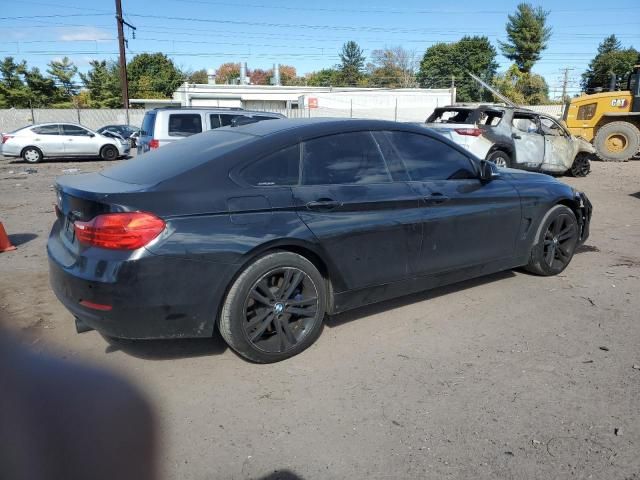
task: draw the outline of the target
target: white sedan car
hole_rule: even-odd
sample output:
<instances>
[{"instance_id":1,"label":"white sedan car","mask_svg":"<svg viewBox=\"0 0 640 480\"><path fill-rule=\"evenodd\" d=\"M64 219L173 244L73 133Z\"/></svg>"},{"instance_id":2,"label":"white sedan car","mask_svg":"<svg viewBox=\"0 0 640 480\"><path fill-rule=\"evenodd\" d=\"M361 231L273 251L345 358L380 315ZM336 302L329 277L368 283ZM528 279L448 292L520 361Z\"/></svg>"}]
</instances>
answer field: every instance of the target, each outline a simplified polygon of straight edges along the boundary
<instances>
[{"instance_id":1,"label":"white sedan car","mask_svg":"<svg viewBox=\"0 0 640 480\"><path fill-rule=\"evenodd\" d=\"M98 157L104 160L114 160L129 153L130 147L128 142L105 136L79 125L66 123L47 123L22 128L10 133L3 133L0 148L0 154L9 157L21 157L28 163L39 163L43 158L66 157Z\"/></svg>"}]
</instances>

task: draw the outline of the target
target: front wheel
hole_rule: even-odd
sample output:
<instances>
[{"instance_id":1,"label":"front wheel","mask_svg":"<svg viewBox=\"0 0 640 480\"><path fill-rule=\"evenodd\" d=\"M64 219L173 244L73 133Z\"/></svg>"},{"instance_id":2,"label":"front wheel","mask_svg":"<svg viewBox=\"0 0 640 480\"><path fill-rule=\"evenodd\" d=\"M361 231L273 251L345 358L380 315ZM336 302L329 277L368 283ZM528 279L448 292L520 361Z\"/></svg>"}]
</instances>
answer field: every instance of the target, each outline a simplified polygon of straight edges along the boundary
<instances>
[{"instance_id":1,"label":"front wheel","mask_svg":"<svg viewBox=\"0 0 640 480\"><path fill-rule=\"evenodd\" d=\"M497 166L503 168L511 168L511 159L509 155L503 151L499 150L491 153L487 156L486 160L493 162Z\"/></svg>"},{"instance_id":2,"label":"front wheel","mask_svg":"<svg viewBox=\"0 0 640 480\"><path fill-rule=\"evenodd\" d=\"M549 210L540 224L534 246L531 251L530 260L525 268L529 271L538 275L547 276L559 274L567 267L571 260L578 244L579 234L579 229L576 217L573 211L565 205L556 205Z\"/></svg>"},{"instance_id":3,"label":"front wheel","mask_svg":"<svg viewBox=\"0 0 640 480\"><path fill-rule=\"evenodd\" d=\"M272 363L294 356L309 347L321 333L325 311L326 299L326 289L323 277L312 263L302 256L289 252L276 252L264 256L251 263L240 275L233 284L224 303L219 321L219 330L228 345L245 358L258 363Z\"/></svg>"},{"instance_id":4,"label":"front wheel","mask_svg":"<svg viewBox=\"0 0 640 480\"><path fill-rule=\"evenodd\" d=\"M106 161L110 161L115 160L118 156L119 153L116 147L112 145L107 145L102 148L102 149L100 153L101 158Z\"/></svg>"},{"instance_id":5,"label":"front wheel","mask_svg":"<svg viewBox=\"0 0 640 480\"><path fill-rule=\"evenodd\" d=\"M579 153L576 157L569 172L573 177L583 177L587 176L590 172L591 166L588 154L583 153Z\"/></svg>"}]
</instances>

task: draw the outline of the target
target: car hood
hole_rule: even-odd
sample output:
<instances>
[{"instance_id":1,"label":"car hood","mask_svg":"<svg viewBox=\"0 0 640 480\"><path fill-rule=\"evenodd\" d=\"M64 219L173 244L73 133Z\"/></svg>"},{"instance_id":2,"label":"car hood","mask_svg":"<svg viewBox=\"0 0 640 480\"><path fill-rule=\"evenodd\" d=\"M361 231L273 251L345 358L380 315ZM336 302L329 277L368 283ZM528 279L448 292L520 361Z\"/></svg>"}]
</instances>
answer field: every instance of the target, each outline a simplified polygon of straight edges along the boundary
<instances>
[{"instance_id":1,"label":"car hood","mask_svg":"<svg viewBox=\"0 0 640 480\"><path fill-rule=\"evenodd\" d=\"M499 171L501 175L507 178L514 180L519 180L549 182L559 182L556 179L548 175L541 173L533 172L510 168L500 168Z\"/></svg>"}]
</instances>

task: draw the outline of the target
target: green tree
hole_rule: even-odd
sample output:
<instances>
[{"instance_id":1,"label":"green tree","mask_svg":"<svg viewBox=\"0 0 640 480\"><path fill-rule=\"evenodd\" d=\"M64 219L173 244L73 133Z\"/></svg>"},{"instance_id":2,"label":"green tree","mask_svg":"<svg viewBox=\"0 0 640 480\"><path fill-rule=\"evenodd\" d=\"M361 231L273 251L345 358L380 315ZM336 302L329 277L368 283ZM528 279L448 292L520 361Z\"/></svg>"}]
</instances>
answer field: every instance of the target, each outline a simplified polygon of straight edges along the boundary
<instances>
[{"instance_id":1,"label":"green tree","mask_svg":"<svg viewBox=\"0 0 640 480\"><path fill-rule=\"evenodd\" d=\"M583 90L587 92L592 92L597 88L607 89L609 85L611 74L614 74L619 77L623 77L630 72L635 64L640 62L640 52L632 47L627 48L623 48L620 42L615 35L610 35L599 45L596 56L590 62L588 68L582 75L581 85Z\"/></svg>"},{"instance_id":2,"label":"green tree","mask_svg":"<svg viewBox=\"0 0 640 480\"><path fill-rule=\"evenodd\" d=\"M135 56L127 66L129 85L129 98L170 98L183 81L184 75L168 57L162 53L143 53Z\"/></svg>"},{"instance_id":3,"label":"green tree","mask_svg":"<svg viewBox=\"0 0 640 480\"><path fill-rule=\"evenodd\" d=\"M420 85L427 88L440 88L449 87L453 78L457 89L457 97L459 101L479 101L490 100L492 96L477 84L468 76L467 72L473 73L487 82L491 82L496 72L498 65L495 59L497 53L486 36L465 36L460 41L448 44L442 43L435 44L427 49L420 64L417 79Z\"/></svg>"},{"instance_id":4,"label":"green tree","mask_svg":"<svg viewBox=\"0 0 640 480\"><path fill-rule=\"evenodd\" d=\"M334 68L327 68L318 71L306 74L306 84L310 86L333 86L337 85L340 81L340 71Z\"/></svg>"},{"instance_id":5,"label":"green tree","mask_svg":"<svg viewBox=\"0 0 640 480\"><path fill-rule=\"evenodd\" d=\"M190 73L188 76L188 81L189 83L200 84L207 84L208 82L208 77L207 70L205 69L201 69Z\"/></svg>"},{"instance_id":6,"label":"green tree","mask_svg":"<svg viewBox=\"0 0 640 480\"><path fill-rule=\"evenodd\" d=\"M369 75L369 85L374 86L393 88L407 88L415 85L415 54L398 45L398 47L375 50L371 52L372 63L367 64L367 68Z\"/></svg>"},{"instance_id":7,"label":"green tree","mask_svg":"<svg viewBox=\"0 0 640 480\"><path fill-rule=\"evenodd\" d=\"M365 63L365 58L362 50L355 41L348 41L343 46L339 55L341 62L339 67L340 73L340 82L345 85L350 86L356 86L363 79L363 70Z\"/></svg>"},{"instance_id":8,"label":"green tree","mask_svg":"<svg viewBox=\"0 0 640 480\"><path fill-rule=\"evenodd\" d=\"M47 72L59 88L58 91L59 94L57 100L60 101L68 101L78 93L78 87L74 80L77 73L78 69L70 59L66 56L60 60L53 60L49 63Z\"/></svg>"},{"instance_id":9,"label":"green tree","mask_svg":"<svg viewBox=\"0 0 640 480\"><path fill-rule=\"evenodd\" d=\"M22 76L26 70L26 62L16 63L13 57L8 56L0 64L0 107L5 108L23 108L27 106L29 97L27 88L23 82Z\"/></svg>"},{"instance_id":10,"label":"green tree","mask_svg":"<svg viewBox=\"0 0 640 480\"><path fill-rule=\"evenodd\" d=\"M494 79L493 86L501 93L515 103L521 105L536 105L549 103L548 92L548 85L543 77L531 72L521 72L517 65L513 63L507 71L499 75Z\"/></svg>"},{"instance_id":11,"label":"green tree","mask_svg":"<svg viewBox=\"0 0 640 480\"><path fill-rule=\"evenodd\" d=\"M520 3L515 13L508 16L508 21L506 25L507 42L498 41L504 57L515 62L521 72L530 72L532 67L541 57L541 52L546 49L548 41L551 36L551 28L546 26L548 14L542 7L535 7L527 3Z\"/></svg>"},{"instance_id":12,"label":"green tree","mask_svg":"<svg viewBox=\"0 0 640 480\"><path fill-rule=\"evenodd\" d=\"M84 103L93 108L122 108L122 103L119 75L119 65L112 61L108 62L104 60L100 61L94 60L90 62L90 69L86 74L80 73L80 77L89 94Z\"/></svg>"},{"instance_id":13,"label":"green tree","mask_svg":"<svg viewBox=\"0 0 640 480\"><path fill-rule=\"evenodd\" d=\"M25 69L23 74L24 80L32 106L41 108L51 105L58 94L59 90L52 78L48 78L43 75L37 67L34 67L29 70Z\"/></svg>"}]
</instances>

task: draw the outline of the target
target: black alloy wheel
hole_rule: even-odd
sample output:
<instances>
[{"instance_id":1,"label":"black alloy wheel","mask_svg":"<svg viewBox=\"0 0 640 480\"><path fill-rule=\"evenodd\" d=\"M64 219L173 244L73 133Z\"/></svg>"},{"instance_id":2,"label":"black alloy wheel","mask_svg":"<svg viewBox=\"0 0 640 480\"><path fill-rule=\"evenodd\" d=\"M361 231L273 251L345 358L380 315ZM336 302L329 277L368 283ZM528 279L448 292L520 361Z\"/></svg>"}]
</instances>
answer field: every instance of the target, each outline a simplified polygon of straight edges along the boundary
<instances>
[{"instance_id":1,"label":"black alloy wheel","mask_svg":"<svg viewBox=\"0 0 640 480\"><path fill-rule=\"evenodd\" d=\"M571 209L564 205L557 205L550 209L541 224L537 243L532 249L530 261L526 268L533 273L546 276L555 275L563 271L571 261L579 240L579 229L575 214Z\"/></svg>"},{"instance_id":2,"label":"black alloy wheel","mask_svg":"<svg viewBox=\"0 0 640 480\"><path fill-rule=\"evenodd\" d=\"M300 343L311 330L318 310L318 291L312 279L302 270L291 267L273 269L255 282L246 299L243 326L244 332L249 343L257 349L269 353L286 353Z\"/></svg>"},{"instance_id":3,"label":"black alloy wheel","mask_svg":"<svg viewBox=\"0 0 640 480\"><path fill-rule=\"evenodd\" d=\"M571 175L575 177L585 177L590 173L591 167L590 163L589 156L585 154L578 154L574 160L573 164L570 170Z\"/></svg>"}]
</instances>

